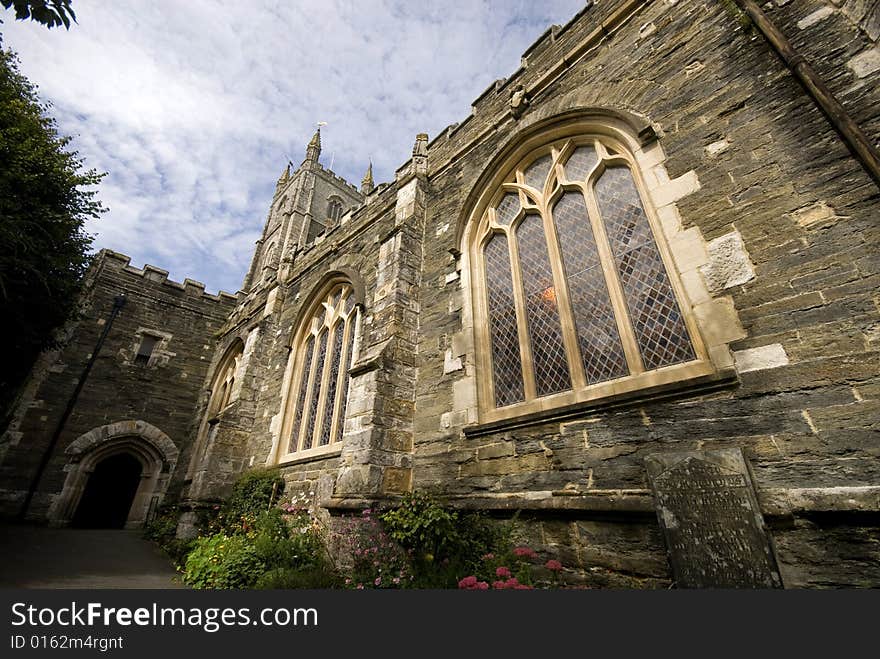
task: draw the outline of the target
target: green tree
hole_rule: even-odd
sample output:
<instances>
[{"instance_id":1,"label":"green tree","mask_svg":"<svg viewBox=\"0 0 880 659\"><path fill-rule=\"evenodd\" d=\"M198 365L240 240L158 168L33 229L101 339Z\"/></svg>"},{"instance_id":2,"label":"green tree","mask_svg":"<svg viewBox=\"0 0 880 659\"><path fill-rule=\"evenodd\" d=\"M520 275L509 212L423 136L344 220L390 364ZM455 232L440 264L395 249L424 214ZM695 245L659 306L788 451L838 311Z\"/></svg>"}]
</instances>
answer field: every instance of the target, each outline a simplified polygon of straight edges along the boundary
<instances>
[{"instance_id":1,"label":"green tree","mask_svg":"<svg viewBox=\"0 0 880 659\"><path fill-rule=\"evenodd\" d=\"M69 30L71 20L76 23L76 16L70 5L71 0L0 0L4 8L8 9L13 8L15 12L17 20L25 20L29 18L43 24L49 28L62 25Z\"/></svg>"},{"instance_id":2,"label":"green tree","mask_svg":"<svg viewBox=\"0 0 880 659\"><path fill-rule=\"evenodd\" d=\"M84 230L84 221L107 210L96 200L94 187L103 176L94 170L82 171L83 163L75 151L67 150L70 138L59 136L55 121L48 113L49 105L40 102L34 86L18 71L18 60L12 51L0 49L0 344L3 348L3 364L0 368L0 430L5 427L13 399L40 351L51 345L53 333L73 311L82 278L89 261L88 252L92 239Z\"/></svg>"}]
</instances>

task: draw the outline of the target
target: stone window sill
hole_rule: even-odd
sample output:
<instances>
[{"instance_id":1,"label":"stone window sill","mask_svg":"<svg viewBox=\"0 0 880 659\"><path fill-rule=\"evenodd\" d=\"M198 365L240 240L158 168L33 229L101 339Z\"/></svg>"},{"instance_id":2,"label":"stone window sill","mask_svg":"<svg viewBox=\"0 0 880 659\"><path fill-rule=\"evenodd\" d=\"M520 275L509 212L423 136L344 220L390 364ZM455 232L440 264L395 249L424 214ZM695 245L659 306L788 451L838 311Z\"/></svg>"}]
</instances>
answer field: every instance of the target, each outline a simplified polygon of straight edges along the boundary
<instances>
[{"instance_id":1,"label":"stone window sill","mask_svg":"<svg viewBox=\"0 0 880 659\"><path fill-rule=\"evenodd\" d=\"M314 448L293 453L282 456L277 465L281 467L307 462L339 456L342 451L342 444L334 444Z\"/></svg>"},{"instance_id":2,"label":"stone window sill","mask_svg":"<svg viewBox=\"0 0 880 659\"><path fill-rule=\"evenodd\" d=\"M685 382L672 382L649 388L638 390L600 399L580 402L549 409L526 413L508 418L464 426L463 431L466 438L475 438L495 433L538 425L549 422L565 421L608 410L633 406L653 401L697 395L718 389L731 387L738 383L737 375L733 368L689 380Z\"/></svg>"}]
</instances>

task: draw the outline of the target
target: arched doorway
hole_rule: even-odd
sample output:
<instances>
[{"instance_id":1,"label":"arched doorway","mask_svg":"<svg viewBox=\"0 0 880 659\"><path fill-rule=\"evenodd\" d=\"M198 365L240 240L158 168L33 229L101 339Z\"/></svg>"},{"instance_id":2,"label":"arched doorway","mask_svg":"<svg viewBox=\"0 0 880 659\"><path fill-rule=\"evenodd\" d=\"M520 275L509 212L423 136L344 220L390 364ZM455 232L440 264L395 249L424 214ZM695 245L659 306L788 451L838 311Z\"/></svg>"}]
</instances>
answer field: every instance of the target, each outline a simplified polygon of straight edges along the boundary
<instances>
[{"instance_id":1,"label":"arched doorway","mask_svg":"<svg viewBox=\"0 0 880 659\"><path fill-rule=\"evenodd\" d=\"M79 437L65 449L68 461L64 486L50 507L47 517L52 526L74 525L96 528L140 528L162 501L178 458L178 449L168 436L157 428L142 420L125 420L95 428Z\"/></svg>"},{"instance_id":2,"label":"arched doorway","mask_svg":"<svg viewBox=\"0 0 880 659\"><path fill-rule=\"evenodd\" d=\"M99 462L89 477L72 522L73 526L84 528L123 528L126 524L135 494L139 486L143 468L141 462L132 454L124 452L108 457Z\"/></svg>"}]
</instances>

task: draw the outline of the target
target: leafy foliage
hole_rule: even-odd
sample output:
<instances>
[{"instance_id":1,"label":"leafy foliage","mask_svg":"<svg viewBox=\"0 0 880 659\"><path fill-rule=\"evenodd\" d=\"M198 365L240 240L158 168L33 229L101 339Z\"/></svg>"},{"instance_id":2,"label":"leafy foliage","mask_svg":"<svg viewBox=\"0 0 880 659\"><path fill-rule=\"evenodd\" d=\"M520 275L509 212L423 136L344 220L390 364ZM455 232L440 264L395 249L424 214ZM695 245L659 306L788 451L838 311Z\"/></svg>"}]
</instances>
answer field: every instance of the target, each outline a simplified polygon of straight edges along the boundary
<instances>
[{"instance_id":1,"label":"leafy foliage","mask_svg":"<svg viewBox=\"0 0 880 659\"><path fill-rule=\"evenodd\" d=\"M262 469L245 473L235 483L230 497L221 507L216 517L208 523L206 534L196 540L182 567L184 581L197 588L227 589L232 588L256 588L333 587L339 585L340 580L328 556L321 526L304 505L305 497L277 506L285 484L276 470Z\"/></svg>"},{"instance_id":2,"label":"leafy foliage","mask_svg":"<svg viewBox=\"0 0 880 659\"><path fill-rule=\"evenodd\" d=\"M425 492L406 495L398 506L375 515L372 509L341 519L333 534L327 534L322 523L310 511L304 494L276 507L272 491L278 492L277 472L264 470L246 474L234 485L233 494L214 523L211 534L197 539L182 568L185 582L197 588L259 588L274 589L315 588L386 589L411 588L520 589L539 587L560 587L561 563L552 559L542 567L534 550L514 543L517 533L516 518L508 521L491 520L481 515L447 509ZM335 565L326 545L331 539L341 566ZM162 535L162 523L156 522L157 534Z\"/></svg>"},{"instance_id":3,"label":"leafy foliage","mask_svg":"<svg viewBox=\"0 0 880 659\"><path fill-rule=\"evenodd\" d=\"M225 589L250 587L265 570L265 563L261 560L255 547L247 537L238 535L228 536L221 533L199 538L195 541L194 549L188 556L185 564L184 581L195 588Z\"/></svg>"},{"instance_id":4,"label":"leafy foliage","mask_svg":"<svg viewBox=\"0 0 880 659\"><path fill-rule=\"evenodd\" d=\"M462 513L444 508L428 493L415 492L405 495L399 506L382 514L380 518L387 529L390 536L407 550L412 558L412 567L415 587L432 588L454 587L463 574L476 570L483 556L510 545L513 524L492 523L482 515L475 513Z\"/></svg>"},{"instance_id":5,"label":"leafy foliage","mask_svg":"<svg viewBox=\"0 0 880 659\"><path fill-rule=\"evenodd\" d=\"M243 474L234 484L230 496L222 506L217 517L211 525L211 529L216 532L225 533L229 535L248 531L254 524L258 515L262 512L270 509L274 503L278 502L284 489L284 482L277 469L255 469Z\"/></svg>"},{"instance_id":6,"label":"leafy foliage","mask_svg":"<svg viewBox=\"0 0 880 659\"><path fill-rule=\"evenodd\" d=\"M409 586L413 579L411 568L410 554L388 534L380 520L372 515L373 511L366 508L360 517L350 516L343 519L337 534L337 544L342 554L350 563L344 583L345 587L353 589L376 588L403 588Z\"/></svg>"},{"instance_id":7,"label":"leafy foliage","mask_svg":"<svg viewBox=\"0 0 880 659\"><path fill-rule=\"evenodd\" d=\"M335 571L317 567L311 568L297 568L283 567L270 570L261 575L255 585L255 589L329 589L340 588L342 584L341 578Z\"/></svg>"},{"instance_id":8,"label":"leafy foliage","mask_svg":"<svg viewBox=\"0 0 880 659\"><path fill-rule=\"evenodd\" d=\"M184 563L187 555L192 549L195 541L191 539L184 540L176 537L179 514L176 508L172 506L163 506L159 510L157 515L144 526L144 537L156 543L168 554L179 568Z\"/></svg>"},{"instance_id":9,"label":"leafy foliage","mask_svg":"<svg viewBox=\"0 0 880 659\"><path fill-rule=\"evenodd\" d=\"M62 25L69 30L71 20L76 23L76 17L71 5L71 0L0 0L5 9L14 8L17 20L31 19L44 25L49 29Z\"/></svg>"},{"instance_id":10,"label":"leafy foliage","mask_svg":"<svg viewBox=\"0 0 880 659\"><path fill-rule=\"evenodd\" d=\"M88 252L92 239L84 230L84 221L105 211L92 188L104 177L93 170L84 172L76 152L67 150L70 138L58 136L55 120L48 115L48 106L39 101L34 86L19 73L17 57L10 51L0 51L0 319L0 342L4 347L4 365L0 372L0 429L18 389L40 351L52 344L52 334L73 312L82 279L89 262Z\"/></svg>"}]
</instances>

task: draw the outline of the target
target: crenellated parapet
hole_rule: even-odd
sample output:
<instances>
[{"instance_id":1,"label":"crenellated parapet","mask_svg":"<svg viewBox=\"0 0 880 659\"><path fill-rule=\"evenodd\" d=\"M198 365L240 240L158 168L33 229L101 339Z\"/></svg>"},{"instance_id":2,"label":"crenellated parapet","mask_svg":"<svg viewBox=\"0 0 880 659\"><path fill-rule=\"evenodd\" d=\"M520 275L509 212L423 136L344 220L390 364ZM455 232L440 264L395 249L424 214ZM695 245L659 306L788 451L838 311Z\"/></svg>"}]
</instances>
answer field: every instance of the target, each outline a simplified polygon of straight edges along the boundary
<instances>
[{"instance_id":1,"label":"crenellated parapet","mask_svg":"<svg viewBox=\"0 0 880 659\"><path fill-rule=\"evenodd\" d=\"M234 303L238 300L238 295L221 290L216 294L206 293L204 283L188 278L181 282L168 279L169 271L150 264L145 264L141 269L130 264L130 256L108 249L103 249L95 256L96 262L113 263L123 271L143 278L148 281L160 284L178 290L184 291L191 296L219 302Z\"/></svg>"}]
</instances>

